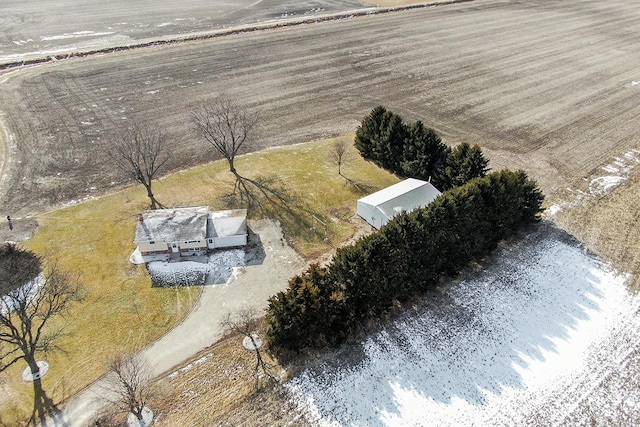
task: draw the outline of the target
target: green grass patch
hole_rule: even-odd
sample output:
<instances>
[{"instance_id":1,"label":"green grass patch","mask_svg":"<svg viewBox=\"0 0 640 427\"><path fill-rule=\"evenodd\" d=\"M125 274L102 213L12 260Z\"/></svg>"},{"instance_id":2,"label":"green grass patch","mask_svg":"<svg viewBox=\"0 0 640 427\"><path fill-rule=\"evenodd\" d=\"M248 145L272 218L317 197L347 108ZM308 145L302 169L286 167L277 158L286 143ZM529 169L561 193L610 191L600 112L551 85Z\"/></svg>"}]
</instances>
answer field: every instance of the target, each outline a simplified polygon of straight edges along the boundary
<instances>
[{"instance_id":1,"label":"green grass patch","mask_svg":"<svg viewBox=\"0 0 640 427\"><path fill-rule=\"evenodd\" d=\"M62 268L79 274L85 289L85 300L74 306L69 316L68 333L58 344L67 352L46 356L52 368L43 380L45 389L57 400L68 397L103 374L108 359L118 353L130 353L138 350L160 337L183 318L198 297L201 287L172 289L152 288L145 266L130 265L128 258L135 247L133 241L137 215L149 205L143 187L136 186L101 198L39 216L40 229L23 246L49 259L56 259ZM286 237L301 255L309 259L328 251L353 235L355 228L353 220L358 197L397 182L397 178L360 158L355 149L339 175L337 166L328 159L328 152L333 139L268 150L239 157L235 166L242 176L255 180L261 177L268 181L269 185L285 196L289 209L255 209L250 212L252 218L269 217L280 221ZM154 183L154 192L160 202L167 206L209 205L213 208L226 208L238 202L238 198L232 196L235 180L224 161L213 163L177 173ZM0 387L7 397L0 400L0 409L5 423L29 413L32 400L32 385L21 382L20 375L25 366L20 363L0 376ZM343 137L353 141L353 135Z\"/></svg>"}]
</instances>

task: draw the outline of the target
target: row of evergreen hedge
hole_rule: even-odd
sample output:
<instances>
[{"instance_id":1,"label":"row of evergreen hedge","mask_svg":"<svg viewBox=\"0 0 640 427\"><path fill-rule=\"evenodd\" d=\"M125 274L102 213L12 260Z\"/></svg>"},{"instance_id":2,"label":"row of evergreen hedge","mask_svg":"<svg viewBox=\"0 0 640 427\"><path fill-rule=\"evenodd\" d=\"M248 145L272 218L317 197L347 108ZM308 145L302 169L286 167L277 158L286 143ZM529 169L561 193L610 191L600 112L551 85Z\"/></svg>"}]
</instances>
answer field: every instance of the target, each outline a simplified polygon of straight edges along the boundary
<instances>
[{"instance_id":1,"label":"row of evergreen hedge","mask_svg":"<svg viewBox=\"0 0 640 427\"><path fill-rule=\"evenodd\" d=\"M283 351L297 352L305 348L339 344L367 321L389 311L396 300L402 302L436 286L441 276L456 273L472 260L481 258L495 248L498 242L538 218L544 197L534 181L530 180L524 171L500 171L475 179L464 185L445 192L427 207L398 215L378 232L361 239L354 244L339 249L327 267L312 265L305 273L290 280L288 289L270 298L266 316L267 322L267 338L270 350L279 353Z\"/></svg>"}]
</instances>

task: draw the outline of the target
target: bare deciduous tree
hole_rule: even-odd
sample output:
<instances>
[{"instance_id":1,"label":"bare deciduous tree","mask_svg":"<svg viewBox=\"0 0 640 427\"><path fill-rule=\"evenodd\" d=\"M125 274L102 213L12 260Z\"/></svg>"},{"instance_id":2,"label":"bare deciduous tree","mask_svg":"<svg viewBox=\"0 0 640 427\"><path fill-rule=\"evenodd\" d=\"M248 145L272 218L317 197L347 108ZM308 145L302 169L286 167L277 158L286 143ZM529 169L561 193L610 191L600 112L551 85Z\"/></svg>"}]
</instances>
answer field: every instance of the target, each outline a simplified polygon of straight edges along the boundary
<instances>
[{"instance_id":1,"label":"bare deciduous tree","mask_svg":"<svg viewBox=\"0 0 640 427\"><path fill-rule=\"evenodd\" d=\"M329 153L329 157L338 167L338 172L341 176L341 168L343 164L347 161L352 153L350 150L351 146L350 142L347 139L339 138L334 141L330 148Z\"/></svg>"},{"instance_id":2,"label":"bare deciduous tree","mask_svg":"<svg viewBox=\"0 0 640 427\"><path fill-rule=\"evenodd\" d=\"M152 191L152 181L169 160L169 153L167 149L167 141L165 135L159 131L141 127L136 125L127 129L115 137L112 144L108 149L107 154L121 171L145 187L151 202L151 210L162 206L155 197Z\"/></svg>"},{"instance_id":3,"label":"bare deciduous tree","mask_svg":"<svg viewBox=\"0 0 640 427\"><path fill-rule=\"evenodd\" d=\"M271 373L272 366L265 361L260 350L260 343L256 340L258 328L257 313L255 309L248 308L242 310L233 315L229 312L220 324L224 329L226 333L237 333L249 339L256 354L256 363L254 371L254 375L256 380L256 388L259 384L259 371L261 370L272 382L277 382L277 378Z\"/></svg>"},{"instance_id":4,"label":"bare deciduous tree","mask_svg":"<svg viewBox=\"0 0 640 427\"><path fill-rule=\"evenodd\" d=\"M250 135L258 120L258 114L249 111L246 107L238 104L226 95L220 95L210 104L204 105L192 113L192 119L198 133L221 155L228 161L230 171L240 179L234 165L235 158L241 149L251 143Z\"/></svg>"},{"instance_id":5,"label":"bare deciduous tree","mask_svg":"<svg viewBox=\"0 0 640 427\"><path fill-rule=\"evenodd\" d=\"M140 423L143 421L145 409L148 408L149 401L154 397L154 391L152 385L152 373L148 366L140 356L136 356L126 359L120 356L117 356L110 361L105 387L107 392L103 398L119 410L125 413L130 413L134 415Z\"/></svg>"},{"instance_id":6,"label":"bare deciduous tree","mask_svg":"<svg viewBox=\"0 0 640 427\"><path fill-rule=\"evenodd\" d=\"M63 328L48 330L47 326L53 318L64 316L72 303L81 300L81 289L77 278L62 270L54 263L48 264L45 274L40 274L41 259L33 253L19 249L12 244L6 244L0 252L0 344L0 373L22 359L26 362L32 374L34 391L34 405L31 422L44 421L47 416L57 411L57 407L44 391L40 377L40 367L37 362L37 356L61 349L55 342L65 333Z\"/></svg>"}]
</instances>

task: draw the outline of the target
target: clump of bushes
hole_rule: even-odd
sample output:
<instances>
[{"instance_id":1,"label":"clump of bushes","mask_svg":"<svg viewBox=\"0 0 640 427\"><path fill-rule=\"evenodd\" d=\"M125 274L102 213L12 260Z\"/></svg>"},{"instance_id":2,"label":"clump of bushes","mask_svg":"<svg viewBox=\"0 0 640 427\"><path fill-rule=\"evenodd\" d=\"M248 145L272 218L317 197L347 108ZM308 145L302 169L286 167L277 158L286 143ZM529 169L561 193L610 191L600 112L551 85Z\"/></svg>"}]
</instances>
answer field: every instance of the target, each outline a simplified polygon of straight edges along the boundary
<instances>
[{"instance_id":1,"label":"clump of bushes","mask_svg":"<svg viewBox=\"0 0 640 427\"><path fill-rule=\"evenodd\" d=\"M266 316L267 324L267 338L270 350L279 353L285 351L297 352L305 348L339 344L371 319L387 313L396 301L403 302L436 286L441 276L454 274L470 262L486 255L496 247L498 242L539 218L544 197L534 181L530 180L524 171L500 171L478 178L445 192L427 207L398 215L378 232L361 239L354 244L339 249L327 267L311 266L305 273L290 280L288 289L270 298Z\"/></svg>"},{"instance_id":2,"label":"clump of bushes","mask_svg":"<svg viewBox=\"0 0 640 427\"><path fill-rule=\"evenodd\" d=\"M479 146L466 143L461 144L452 149L445 145L434 130L426 127L421 121L406 125L401 117L382 106L377 106L369 115L365 117L356 132L355 146L364 158L399 176L431 181L434 186L442 191L461 185L475 178L485 176L488 170L488 161L484 156Z\"/></svg>"}]
</instances>

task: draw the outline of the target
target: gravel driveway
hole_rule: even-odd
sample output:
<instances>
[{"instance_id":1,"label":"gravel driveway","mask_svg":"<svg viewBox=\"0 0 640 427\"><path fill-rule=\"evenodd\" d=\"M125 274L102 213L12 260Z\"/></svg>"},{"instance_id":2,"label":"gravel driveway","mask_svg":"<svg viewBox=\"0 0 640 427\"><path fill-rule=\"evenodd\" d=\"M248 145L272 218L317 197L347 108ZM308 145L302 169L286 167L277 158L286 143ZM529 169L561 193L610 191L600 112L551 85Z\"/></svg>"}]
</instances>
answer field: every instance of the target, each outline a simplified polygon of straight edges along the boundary
<instances>
[{"instance_id":1,"label":"gravel driveway","mask_svg":"<svg viewBox=\"0 0 640 427\"><path fill-rule=\"evenodd\" d=\"M266 308L268 298L286 287L289 278L301 272L305 266L305 262L284 240L278 223L270 220L250 221L249 226L253 232L253 241L247 247L247 259L256 261L243 267L224 284L204 286L199 299L185 319L167 334L140 352L152 367L153 375L158 376L189 359L221 338L223 333L220 323L227 314L235 313L244 308L254 308L260 310ZM79 393L67 402L62 413L54 423L58 426L87 426L105 405L99 396L103 392L104 376Z\"/></svg>"}]
</instances>

